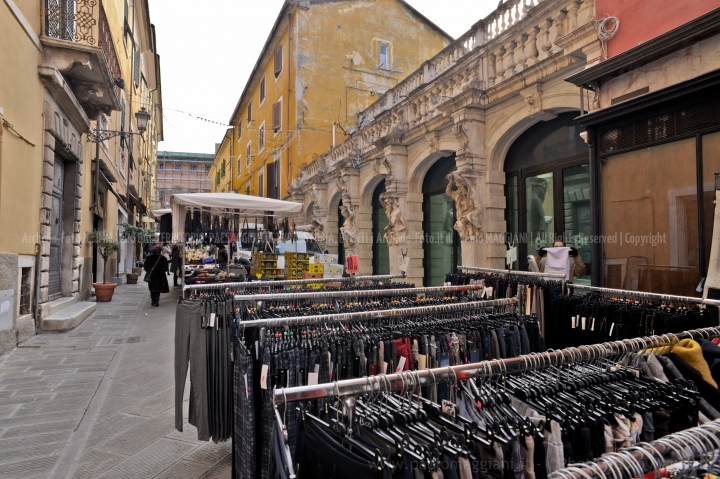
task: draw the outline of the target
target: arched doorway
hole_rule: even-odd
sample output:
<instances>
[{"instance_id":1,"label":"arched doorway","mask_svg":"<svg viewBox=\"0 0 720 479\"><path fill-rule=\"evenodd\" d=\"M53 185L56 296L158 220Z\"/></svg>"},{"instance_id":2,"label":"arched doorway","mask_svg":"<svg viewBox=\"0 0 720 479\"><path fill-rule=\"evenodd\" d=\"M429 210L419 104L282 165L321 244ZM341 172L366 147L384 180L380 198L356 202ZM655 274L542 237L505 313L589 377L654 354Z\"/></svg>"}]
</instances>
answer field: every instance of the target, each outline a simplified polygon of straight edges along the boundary
<instances>
[{"instance_id":1,"label":"arched doorway","mask_svg":"<svg viewBox=\"0 0 720 479\"><path fill-rule=\"evenodd\" d=\"M518 246L518 261L512 265L513 269L528 270L527 255L536 254L541 247L551 246L557 237L562 237L568 246L574 246L578 248L588 267L586 279L590 277L590 247L579 238L590 236L590 181L588 147L580 136L581 129L574 120L578 112L566 112L551 120L538 123L527 130L514 142L507 154L504 168L506 175L506 218L509 246Z\"/></svg>"},{"instance_id":2,"label":"arched doorway","mask_svg":"<svg viewBox=\"0 0 720 479\"><path fill-rule=\"evenodd\" d=\"M390 260L389 247L384 235L385 228L389 222L384 207L380 201L380 195L386 192L386 184L384 178L374 190L372 200L372 215L373 251L373 275L385 275L390 273Z\"/></svg>"},{"instance_id":3,"label":"arched doorway","mask_svg":"<svg viewBox=\"0 0 720 479\"><path fill-rule=\"evenodd\" d=\"M444 284L447 273L455 271L460 257L460 239L454 228L456 219L455 206L451 198L444 193L448 184L447 175L456 169L455 154L438 160L428 171L423 182L423 190L424 274L424 286L440 286Z\"/></svg>"}]
</instances>

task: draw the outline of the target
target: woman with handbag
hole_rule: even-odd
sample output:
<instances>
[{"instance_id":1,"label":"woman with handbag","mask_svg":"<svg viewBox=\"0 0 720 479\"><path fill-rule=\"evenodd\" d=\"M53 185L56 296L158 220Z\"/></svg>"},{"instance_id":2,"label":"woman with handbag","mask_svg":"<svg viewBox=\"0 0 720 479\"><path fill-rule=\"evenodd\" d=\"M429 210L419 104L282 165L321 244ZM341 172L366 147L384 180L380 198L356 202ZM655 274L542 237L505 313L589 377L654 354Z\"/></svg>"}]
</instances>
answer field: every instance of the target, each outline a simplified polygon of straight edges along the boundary
<instances>
[{"instance_id":1,"label":"woman with handbag","mask_svg":"<svg viewBox=\"0 0 720 479\"><path fill-rule=\"evenodd\" d=\"M152 254L147 257L143 267L146 272L144 281L148 283L148 287L151 294L152 306L159 307L160 293L169 293L169 287L166 273L168 270L168 261L163 255L162 246L156 245L152 250Z\"/></svg>"}]
</instances>

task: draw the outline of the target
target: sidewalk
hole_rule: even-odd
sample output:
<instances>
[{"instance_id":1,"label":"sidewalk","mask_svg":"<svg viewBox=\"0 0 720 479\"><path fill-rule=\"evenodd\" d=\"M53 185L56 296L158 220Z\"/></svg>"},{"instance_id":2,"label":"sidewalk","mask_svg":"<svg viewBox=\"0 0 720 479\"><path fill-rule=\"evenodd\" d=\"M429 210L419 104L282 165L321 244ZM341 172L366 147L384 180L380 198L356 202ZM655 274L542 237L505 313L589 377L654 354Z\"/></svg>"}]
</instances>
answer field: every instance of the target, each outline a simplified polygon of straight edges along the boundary
<instances>
[{"instance_id":1,"label":"sidewalk","mask_svg":"<svg viewBox=\"0 0 720 479\"><path fill-rule=\"evenodd\" d=\"M177 289L161 297L159 309L151 307L147 286L143 284L118 286L112 303L98 303L96 312L74 331L63 333L46 333L34 337L7 355L0 358L0 475L3 479L20 478L168 478L231 478L230 443L218 444L197 441L195 428L185 423L183 434L174 430L174 323ZM186 410L189 387L185 389Z\"/></svg>"}]
</instances>

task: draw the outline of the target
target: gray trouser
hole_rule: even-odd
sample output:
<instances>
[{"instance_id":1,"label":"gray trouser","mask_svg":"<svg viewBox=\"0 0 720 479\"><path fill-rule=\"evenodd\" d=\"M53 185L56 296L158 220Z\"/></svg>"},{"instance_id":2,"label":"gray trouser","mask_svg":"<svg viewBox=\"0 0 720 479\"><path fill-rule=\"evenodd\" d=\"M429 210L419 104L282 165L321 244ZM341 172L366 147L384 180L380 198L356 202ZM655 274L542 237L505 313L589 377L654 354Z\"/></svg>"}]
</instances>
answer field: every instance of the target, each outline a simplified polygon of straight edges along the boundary
<instances>
[{"instance_id":1,"label":"gray trouser","mask_svg":"<svg viewBox=\"0 0 720 479\"><path fill-rule=\"evenodd\" d=\"M189 362L190 368L191 391L189 421L198 428L198 440L207 441L209 437L207 389L207 371L206 336L205 331L201 327L201 314L203 307L202 302L184 302L178 305L176 312L175 359L175 426L178 431L182 432L183 419L182 410L184 390Z\"/></svg>"}]
</instances>

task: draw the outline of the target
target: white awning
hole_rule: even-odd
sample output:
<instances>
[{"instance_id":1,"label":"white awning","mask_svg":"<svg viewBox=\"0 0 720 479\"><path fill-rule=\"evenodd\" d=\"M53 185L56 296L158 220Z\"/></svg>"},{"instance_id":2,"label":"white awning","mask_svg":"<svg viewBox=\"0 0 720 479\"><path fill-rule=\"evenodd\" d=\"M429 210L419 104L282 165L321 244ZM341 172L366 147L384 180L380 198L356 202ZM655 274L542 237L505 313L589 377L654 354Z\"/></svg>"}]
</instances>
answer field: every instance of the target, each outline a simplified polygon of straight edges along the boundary
<instances>
[{"instance_id":1,"label":"white awning","mask_svg":"<svg viewBox=\"0 0 720 479\"><path fill-rule=\"evenodd\" d=\"M288 216L302 212L304 206L300 203L233 193L198 193L176 194L172 196L171 201L173 217L173 235L180 233L185 220L185 215L180 213L184 207L207 209L213 214L236 214L243 218L260 218L270 214L278 216Z\"/></svg>"},{"instance_id":2,"label":"white awning","mask_svg":"<svg viewBox=\"0 0 720 479\"><path fill-rule=\"evenodd\" d=\"M157 209L151 210L152 215L156 218L158 218L166 214L171 214L173 209L169 208L164 208L166 209Z\"/></svg>"}]
</instances>

